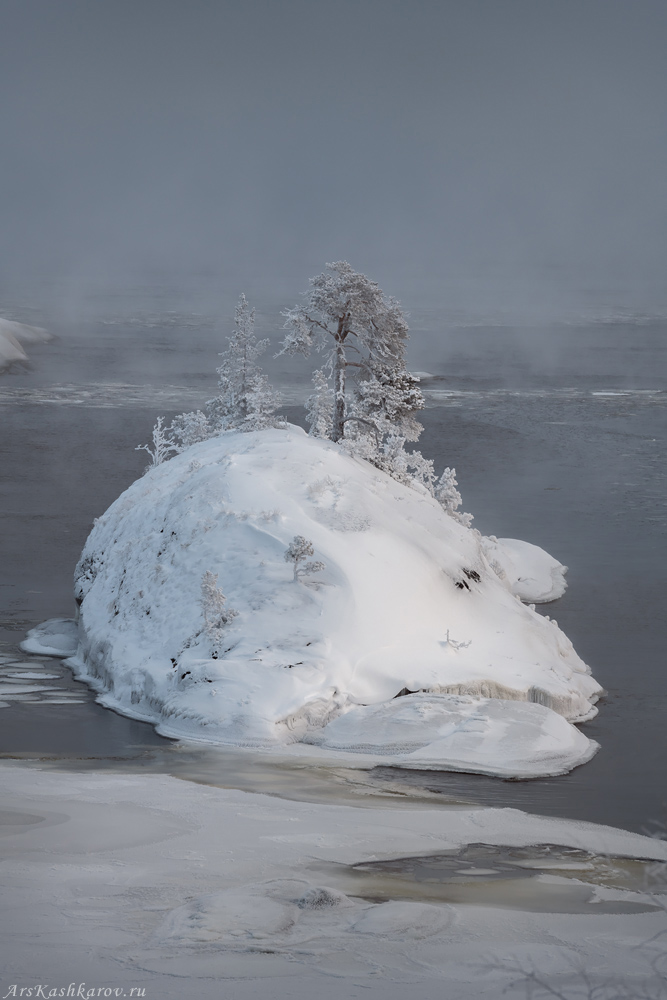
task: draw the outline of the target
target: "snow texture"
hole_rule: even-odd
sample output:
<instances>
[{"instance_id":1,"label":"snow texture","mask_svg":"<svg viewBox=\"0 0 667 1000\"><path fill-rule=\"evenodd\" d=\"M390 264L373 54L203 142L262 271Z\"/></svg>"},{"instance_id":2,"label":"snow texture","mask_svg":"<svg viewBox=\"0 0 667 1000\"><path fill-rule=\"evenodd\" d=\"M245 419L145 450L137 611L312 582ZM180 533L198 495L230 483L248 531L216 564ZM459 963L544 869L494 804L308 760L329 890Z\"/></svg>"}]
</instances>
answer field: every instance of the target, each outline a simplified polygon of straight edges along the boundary
<instances>
[{"instance_id":1,"label":"snow texture","mask_svg":"<svg viewBox=\"0 0 667 1000\"><path fill-rule=\"evenodd\" d=\"M380 706L407 692L479 697L474 725L460 698L433 700L428 711L454 719L463 712L461 734L443 739L439 721L432 724L433 747L412 749L432 766L481 769L507 775L508 767L491 747L503 752L519 772L553 774L559 753L563 770L587 758L594 747L551 712L573 722L592 717L601 689L558 627L521 604L489 566L479 534L447 515L435 499L407 487L334 445L289 426L250 433L230 432L192 447L139 479L96 521L77 568L75 592L80 608L80 645L70 665L99 691L101 703L154 724L166 735L214 742L273 747L308 739L336 718L362 706ZM214 640L205 627L200 588L206 573L213 573L236 615ZM285 563L284 552L297 534L307 540L324 568L311 576L294 578L293 567ZM386 709L386 726L396 710L397 728L402 727L400 702ZM481 736L469 735L479 723Z\"/></svg>"},{"instance_id":2,"label":"snow texture","mask_svg":"<svg viewBox=\"0 0 667 1000\"><path fill-rule=\"evenodd\" d=\"M526 541L489 536L482 539L482 546L487 560L501 578L506 580L512 592L524 602L536 603L547 603L562 597L567 587L565 576L568 567L561 564L541 548Z\"/></svg>"}]
</instances>

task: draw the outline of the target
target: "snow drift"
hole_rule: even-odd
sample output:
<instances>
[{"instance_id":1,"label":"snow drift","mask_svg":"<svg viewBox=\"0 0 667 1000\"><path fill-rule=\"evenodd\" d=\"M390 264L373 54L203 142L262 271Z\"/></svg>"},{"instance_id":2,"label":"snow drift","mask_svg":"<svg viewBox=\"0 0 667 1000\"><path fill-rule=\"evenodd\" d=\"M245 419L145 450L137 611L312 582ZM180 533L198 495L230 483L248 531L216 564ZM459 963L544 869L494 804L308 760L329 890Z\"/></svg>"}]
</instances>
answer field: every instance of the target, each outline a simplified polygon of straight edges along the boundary
<instances>
[{"instance_id":1,"label":"snow drift","mask_svg":"<svg viewBox=\"0 0 667 1000\"><path fill-rule=\"evenodd\" d=\"M535 603L547 603L562 597L567 587L565 576L567 568L539 547L527 542L515 539L499 539L494 536L482 538L482 547L489 562L500 576L505 578L513 593L523 601Z\"/></svg>"},{"instance_id":2,"label":"snow drift","mask_svg":"<svg viewBox=\"0 0 667 1000\"><path fill-rule=\"evenodd\" d=\"M134 483L94 525L77 568L75 591L80 610L78 653L70 662L79 675L98 688L102 703L155 724L166 735L258 746L303 741L364 753L416 754L415 766L447 766L505 774L526 762L529 773L559 773L590 757L596 746L569 724L592 717L601 689L558 626L519 602L502 567L490 565L481 535L447 515L432 497L405 486L330 442L309 437L297 427L245 433L230 432L193 446ZM284 553L296 535L307 539L324 568L296 579ZM202 604L202 584L214 578L225 595L229 614L213 629ZM400 737L409 705L430 717L419 739ZM369 706L384 706L381 733L368 743ZM497 702L525 702L503 709Z\"/></svg>"}]
</instances>

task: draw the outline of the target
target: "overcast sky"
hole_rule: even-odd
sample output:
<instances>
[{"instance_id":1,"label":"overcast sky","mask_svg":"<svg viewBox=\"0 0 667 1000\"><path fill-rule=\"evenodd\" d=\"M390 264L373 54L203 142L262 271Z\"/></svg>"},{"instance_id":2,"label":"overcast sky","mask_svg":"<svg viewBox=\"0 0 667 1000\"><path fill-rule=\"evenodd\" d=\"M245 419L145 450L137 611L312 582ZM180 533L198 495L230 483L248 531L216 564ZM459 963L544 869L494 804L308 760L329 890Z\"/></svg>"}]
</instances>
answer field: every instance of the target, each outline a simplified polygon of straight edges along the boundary
<instances>
[{"instance_id":1,"label":"overcast sky","mask_svg":"<svg viewBox=\"0 0 667 1000\"><path fill-rule=\"evenodd\" d=\"M558 285L619 281L660 283L667 254L667 2L658 0L161 0L0 0L1 267L7 277L130 280L160 270L178 275L202 271L238 288L298 289L328 260L346 258L400 297L462 277L499 274Z\"/></svg>"}]
</instances>

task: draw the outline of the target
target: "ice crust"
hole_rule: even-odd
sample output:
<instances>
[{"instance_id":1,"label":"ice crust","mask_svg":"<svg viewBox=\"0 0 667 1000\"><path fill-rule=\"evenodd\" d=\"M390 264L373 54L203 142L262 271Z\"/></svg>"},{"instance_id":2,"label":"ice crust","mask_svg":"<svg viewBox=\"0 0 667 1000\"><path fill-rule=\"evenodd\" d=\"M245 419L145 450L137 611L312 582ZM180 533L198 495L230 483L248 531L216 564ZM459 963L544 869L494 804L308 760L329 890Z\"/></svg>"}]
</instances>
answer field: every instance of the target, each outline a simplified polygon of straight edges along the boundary
<instances>
[{"instance_id":1,"label":"ice crust","mask_svg":"<svg viewBox=\"0 0 667 1000\"><path fill-rule=\"evenodd\" d=\"M147 996L181 1000L185 995L211 1000L224 996L336 1000L359 993L382 1000L434 1000L498 1000L501 996L526 997L525 984L516 988L518 959L539 970L561 996L585 996L578 970L584 968L599 995L615 995L602 985L628 986L626 996L659 996L651 962L663 955L667 914L638 873L634 891L603 886L605 874L613 876L622 858L654 859L657 879L667 856L667 843L593 824L534 816L511 809L429 807L400 800L353 804L307 803L228 788L210 787L164 775L56 772L14 761L0 764L0 791L3 807L3 938L14 982L109 984L126 990L145 983ZM464 886L415 880L408 884L389 875L369 884L347 867L454 850L464 845L561 845L593 852L593 863L569 880L556 871L509 882L493 873L484 891L476 883L487 879L469 872ZM448 899L452 887L459 889L455 902Z\"/></svg>"},{"instance_id":2,"label":"ice crust","mask_svg":"<svg viewBox=\"0 0 667 1000\"><path fill-rule=\"evenodd\" d=\"M428 737L409 749L413 764L500 773L553 774L587 760L596 747L568 723L592 717L601 689L558 626L517 601L499 567L490 568L483 536L447 515L433 498L401 484L330 442L310 438L297 427L287 427L251 433L231 432L188 449L135 482L94 525L77 568L75 591L80 608L79 649L69 664L98 690L103 704L155 724L166 735L224 743L269 746L314 739L332 748L344 730L346 750L366 752L365 726L371 716L384 732L371 751L382 756L407 740L400 734L419 727L420 713L429 712ZM216 573L229 607L239 612L216 643L204 629L200 585L206 572ZM309 539L326 569L296 582L283 554L296 534ZM420 699L392 698L421 691Z\"/></svg>"},{"instance_id":3,"label":"ice crust","mask_svg":"<svg viewBox=\"0 0 667 1000\"><path fill-rule=\"evenodd\" d=\"M78 625L74 619L56 618L47 620L28 632L25 639L20 643L20 647L24 652L36 655L45 655L64 658L72 656L76 653L78 642Z\"/></svg>"},{"instance_id":4,"label":"ice crust","mask_svg":"<svg viewBox=\"0 0 667 1000\"><path fill-rule=\"evenodd\" d=\"M439 768L445 762L449 770L472 771L506 777L525 778L563 773L593 757L597 745L559 715L545 707L533 703L441 695L413 694L378 706L356 707L305 739L333 750L385 755L382 763L411 768Z\"/></svg>"}]
</instances>

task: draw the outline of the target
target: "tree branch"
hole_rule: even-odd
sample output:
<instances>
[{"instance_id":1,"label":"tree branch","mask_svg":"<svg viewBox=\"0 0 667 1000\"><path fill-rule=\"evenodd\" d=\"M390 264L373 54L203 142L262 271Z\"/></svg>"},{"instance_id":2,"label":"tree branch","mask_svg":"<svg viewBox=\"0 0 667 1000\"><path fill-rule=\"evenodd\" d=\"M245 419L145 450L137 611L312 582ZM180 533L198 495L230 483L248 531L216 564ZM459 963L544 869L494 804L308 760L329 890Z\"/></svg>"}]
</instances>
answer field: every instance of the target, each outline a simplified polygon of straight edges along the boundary
<instances>
[{"instance_id":1,"label":"tree branch","mask_svg":"<svg viewBox=\"0 0 667 1000\"><path fill-rule=\"evenodd\" d=\"M376 425L372 422L366 419L355 416L349 416L344 419L343 424L350 420L354 420L361 423L366 425L371 428L374 432L376 437L376 442L379 448L380 442L379 430Z\"/></svg>"}]
</instances>

